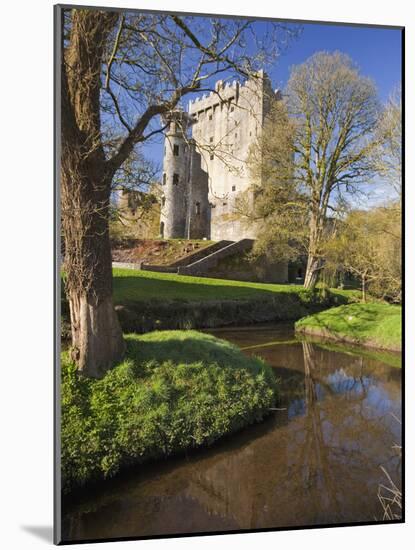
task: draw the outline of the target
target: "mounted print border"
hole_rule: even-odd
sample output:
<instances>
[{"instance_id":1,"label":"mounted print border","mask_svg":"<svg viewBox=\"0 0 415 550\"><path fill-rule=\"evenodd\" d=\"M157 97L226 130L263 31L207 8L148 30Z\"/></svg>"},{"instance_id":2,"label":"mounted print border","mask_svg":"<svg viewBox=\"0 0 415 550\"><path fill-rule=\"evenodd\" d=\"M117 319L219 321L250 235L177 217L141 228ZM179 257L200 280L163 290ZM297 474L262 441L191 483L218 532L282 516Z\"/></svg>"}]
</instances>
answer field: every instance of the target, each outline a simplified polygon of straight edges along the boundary
<instances>
[{"instance_id":1,"label":"mounted print border","mask_svg":"<svg viewBox=\"0 0 415 550\"><path fill-rule=\"evenodd\" d=\"M396 523L404 523L404 308L402 263L404 235L404 27L67 5L55 5L55 464L54 543L62 544Z\"/></svg>"}]
</instances>

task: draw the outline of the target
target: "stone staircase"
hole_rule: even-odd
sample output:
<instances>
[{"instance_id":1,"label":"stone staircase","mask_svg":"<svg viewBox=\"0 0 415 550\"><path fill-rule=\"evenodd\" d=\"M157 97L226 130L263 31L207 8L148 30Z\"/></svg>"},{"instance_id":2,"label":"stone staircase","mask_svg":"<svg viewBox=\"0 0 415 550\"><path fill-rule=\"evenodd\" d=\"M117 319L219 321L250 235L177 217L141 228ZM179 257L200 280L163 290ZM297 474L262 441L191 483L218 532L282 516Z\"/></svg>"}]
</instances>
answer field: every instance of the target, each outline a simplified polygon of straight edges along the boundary
<instances>
[{"instance_id":1,"label":"stone staircase","mask_svg":"<svg viewBox=\"0 0 415 550\"><path fill-rule=\"evenodd\" d=\"M219 261L224 258L229 257L242 252L245 252L252 249L254 243L254 239L243 239L236 242L232 242L226 246L190 264L178 267L177 273L181 275L188 275L201 276L205 274L207 270L217 265Z\"/></svg>"},{"instance_id":2,"label":"stone staircase","mask_svg":"<svg viewBox=\"0 0 415 550\"><path fill-rule=\"evenodd\" d=\"M252 249L254 243L254 239L243 239L235 242L224 240L215 243L207 247L189 254L168 265L154 265L142 263L129 264L125 263L113 262L113 267L120 267L166 273L174 273L182 275L189 275L202 276L206 274L207 270L217 266L218 262L224 258L232 256Z\"/></svg>"},{"instance_id":3,"label":"stone staircase","mask_svg":"<svg viewBox=\"0 0 415 550\"><path fill-rule=\"evenodd\" d=\"M141 269L143 270L168 273L178 273L178 269L184 267L191 265L229 246L234 241L225 240L221 240L199 250L190 253L167 265L156 265L141 263Z\"/></svg>"}]
</instances>

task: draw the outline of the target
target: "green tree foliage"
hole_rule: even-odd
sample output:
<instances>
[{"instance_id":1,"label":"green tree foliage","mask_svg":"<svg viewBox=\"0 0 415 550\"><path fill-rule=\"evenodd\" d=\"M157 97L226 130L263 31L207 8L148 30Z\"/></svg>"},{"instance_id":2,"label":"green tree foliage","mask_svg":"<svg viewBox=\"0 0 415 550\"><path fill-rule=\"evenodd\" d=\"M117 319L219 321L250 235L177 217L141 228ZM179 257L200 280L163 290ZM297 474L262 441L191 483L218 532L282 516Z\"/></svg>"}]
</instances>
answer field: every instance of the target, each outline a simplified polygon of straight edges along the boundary
<instances>
[{"instance_id":1,"label":"green tree foliage","mask_svg":"<svg viewBox=\"0 0 415 550\"><path fill-rule=\"evenodd\" d=\"M364 301L367 291L379 298L383 298L395 302L400 302L402 290L401 277L401 213L399 204L393 203L386 206L380 207L367 211L355 211L350 213L344 221L338 225L338 230L334 238L327 244L326 259L326 268L350 273L361 281Z\"/></svg>"},{"instance_id":2,"label":"green tree foliage","mask_svg":"<svg viewBox=\"0 0 415 550\"><path fill-rule=\"evenodd\" d=\"M251 204L239 202L239 210L252 218L258 226L258 237L255 244L254 254L263 255L285 261L292 261L303 255L307 255L308 243L308 197L299 187L293 178L294 172L293 154L295 139L295 124L289 117L287 105L280 101L274 104L265 122L263 137L251 148L248 161L250 172L254 182L253 186L255 198L252 211Z\"/></svg>"}]
</instances>

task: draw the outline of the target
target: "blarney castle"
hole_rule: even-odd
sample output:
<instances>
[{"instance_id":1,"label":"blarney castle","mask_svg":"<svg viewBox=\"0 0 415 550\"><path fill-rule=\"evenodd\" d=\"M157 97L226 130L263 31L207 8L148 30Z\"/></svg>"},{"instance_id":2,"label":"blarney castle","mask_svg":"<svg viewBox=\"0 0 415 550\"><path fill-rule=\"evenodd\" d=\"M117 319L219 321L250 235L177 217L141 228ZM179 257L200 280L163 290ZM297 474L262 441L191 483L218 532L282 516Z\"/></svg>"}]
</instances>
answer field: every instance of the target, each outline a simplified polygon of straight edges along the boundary
<instances>
[{"instance_id":1,"label":"blarney castle","mask_svg":"<svg viewBox=\"0 0 415 550\"><path fill-rule=\"evenodd\" d=\"M251 144L261 135L265 117L271 106L271 102L281 98L279 91L273 92L270 80L264 72L260 71L255 78L248 80L243 84L236 82L225 84L222 80L216 83L214 92L189 102L188 112L176 110L167 118L162 181L162 197L160 227L160 235L164 238L210 239L216 241L225 239L232 241L255 238L255 225L245 223L237 211L237 197L249 202L253 200L249 171L246 163Z\"/></svg>"}]
</instances>

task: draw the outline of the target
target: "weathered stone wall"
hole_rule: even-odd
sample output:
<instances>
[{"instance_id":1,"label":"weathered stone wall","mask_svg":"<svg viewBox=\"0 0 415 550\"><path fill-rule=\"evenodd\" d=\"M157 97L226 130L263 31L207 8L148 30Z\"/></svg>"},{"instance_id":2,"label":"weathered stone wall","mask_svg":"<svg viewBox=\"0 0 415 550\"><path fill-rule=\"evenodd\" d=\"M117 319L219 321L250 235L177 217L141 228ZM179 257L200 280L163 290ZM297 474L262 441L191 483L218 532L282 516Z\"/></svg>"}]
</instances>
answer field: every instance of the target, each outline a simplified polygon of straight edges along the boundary
<instances>
[{"instance_id":1,"label":"weathered stone wall","mask_svg":"<svg viewBox=\"0 0 415 550\"><path fill-rule=\"evenodd\" d=\"M253 200L249 197L251 182L247 161L250 145L261 136L265 116L274 95L268 78L262 71L258 73L258 79L252 79L243 84L236 82L224 84L221 80L216 83L215 92L189 103L189 114L193 120L192 134L198 145L202 160L202 168L207 172L209 180L209 200L211 204L211 239L216 240L222 238L237 240L244 238L256 238L256 228L254 224L242 222L236 210L236 199L243 193L247 200Z\"/></svg>"},{"instance_id":2,"label":"weathered stone wall","mask_svg":"<svg viewBox=\"0 0 415 550\"><path fill-rule=\"evenodd\" d=\"M241 255L219 261L216 266L206 271L205 276L207 277L228 279L242 281L284 284L288 283L288 266L287 262L269 262L264 258L253 260L249 260L243 253Z\"/></svg>"}]
</instances>

